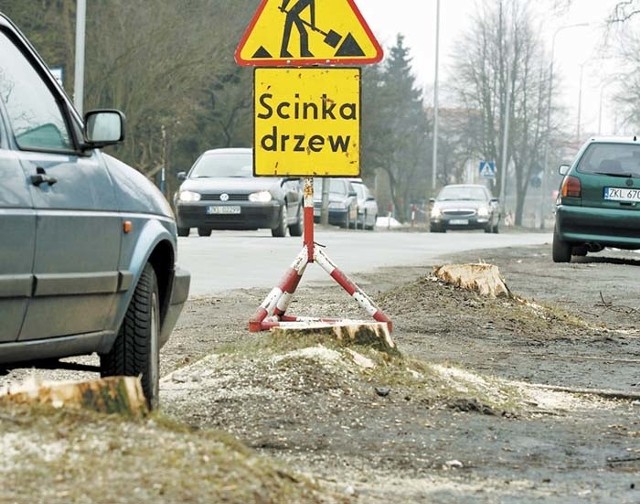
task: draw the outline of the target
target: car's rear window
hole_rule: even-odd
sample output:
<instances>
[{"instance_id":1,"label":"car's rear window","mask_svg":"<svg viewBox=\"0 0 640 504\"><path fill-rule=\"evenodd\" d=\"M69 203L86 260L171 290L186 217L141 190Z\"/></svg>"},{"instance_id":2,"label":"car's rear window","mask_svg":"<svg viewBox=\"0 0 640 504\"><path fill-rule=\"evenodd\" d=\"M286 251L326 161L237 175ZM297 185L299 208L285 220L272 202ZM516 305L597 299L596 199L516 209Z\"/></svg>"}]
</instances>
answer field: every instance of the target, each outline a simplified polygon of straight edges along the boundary
<instances>
[{"instance_id":1,"label":"car's rear window","mask_svg":"<svg viewBox=\"0 0 640 504\"><path fill-rule=\"evenodd\" d=\"M189 178L232 177L248 178L253 177L253 159L251 153L213 153L202 155L195 163L190 173Z\"/></svg>"},{"instance_id":2,"label":"car's rear window","mask_svg":"<svg viewBox=\"0 0 640 504\"><path fill-rule=\"evenodd\" d=\"M604 143L591 143L587 148L581 157L577 167L578 171L584 173L611 174L619 174L640 175L640 144Z\"/></svg>"}]
</instances>

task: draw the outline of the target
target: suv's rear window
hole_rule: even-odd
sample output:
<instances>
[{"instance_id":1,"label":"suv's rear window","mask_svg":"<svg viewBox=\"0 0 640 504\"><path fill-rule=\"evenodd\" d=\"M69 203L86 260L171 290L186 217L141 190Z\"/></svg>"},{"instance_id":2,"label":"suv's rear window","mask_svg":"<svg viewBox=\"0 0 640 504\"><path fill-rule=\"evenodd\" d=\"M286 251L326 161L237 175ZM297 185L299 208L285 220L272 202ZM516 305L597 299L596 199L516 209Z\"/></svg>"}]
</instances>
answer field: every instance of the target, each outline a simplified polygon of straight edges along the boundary
<instances>
[{"instance_id":1,"label":"suv's rear window","mask_svg":"<svg viewBox=\"0 0 640 504\"><path fill-rule=\"evenodd\" d=\"M636 176L640 175L640 144L604 143L592 143L585 151L581 158L577 167L578 171L583 173L610 174L616 175L621 174L627 174Z\"/></svg>"}]
</instances>

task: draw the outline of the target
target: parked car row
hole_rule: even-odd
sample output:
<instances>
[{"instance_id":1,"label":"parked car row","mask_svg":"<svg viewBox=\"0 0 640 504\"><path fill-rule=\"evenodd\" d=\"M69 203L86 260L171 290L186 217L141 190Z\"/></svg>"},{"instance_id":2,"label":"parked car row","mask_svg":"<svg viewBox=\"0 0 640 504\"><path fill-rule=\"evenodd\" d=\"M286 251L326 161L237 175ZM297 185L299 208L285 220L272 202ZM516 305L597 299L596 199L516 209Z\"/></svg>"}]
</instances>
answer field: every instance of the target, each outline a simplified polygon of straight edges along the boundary
<instances>
[{"instance_id":1,"label":"parked car row","mask_svg":"<svg viewBox=\"0 0 640 504\"><path fill-rule=\"evenodd\" d=\"M210 236L213 230L243 230L270 229L273 237L285 237L288 231L291 236L301 236L303 232L303 188L301 179L286 177L255 177L253 169L253 154L251 148L226 148L208 150L198 158L188 172L178 172L178 178L183 181L179 189L173 197L179 236L188 236L192 228L197 229L198 236ZM327 189L328 214L329 224L345 228L374 229L378 215L377 204L373 195L361 179L333 178L314 178L314 222L320 222L323 188Z\"/></svg>"}]
</instances>

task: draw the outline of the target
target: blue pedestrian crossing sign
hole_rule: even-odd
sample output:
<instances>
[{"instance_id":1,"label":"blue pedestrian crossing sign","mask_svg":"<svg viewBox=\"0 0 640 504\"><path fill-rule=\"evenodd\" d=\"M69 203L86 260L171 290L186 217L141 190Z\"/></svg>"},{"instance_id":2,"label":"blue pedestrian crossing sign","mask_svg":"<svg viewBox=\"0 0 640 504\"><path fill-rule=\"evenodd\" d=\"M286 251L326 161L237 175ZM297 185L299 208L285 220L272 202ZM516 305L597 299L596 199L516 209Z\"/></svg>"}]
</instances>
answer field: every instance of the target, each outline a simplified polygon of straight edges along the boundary
<instances>
[{"instance_id":1,"label":"blue pedestrian crossing sign","mask_svg":"<svg viewBox=\"0 0 640 504\"><path fill-rule=\"evenodd\" d=\"M486 161L482 160L479 166L480 175L485 178L495 178L496 172L496 167L494 161Z\"/></svg>"}]
</instances>

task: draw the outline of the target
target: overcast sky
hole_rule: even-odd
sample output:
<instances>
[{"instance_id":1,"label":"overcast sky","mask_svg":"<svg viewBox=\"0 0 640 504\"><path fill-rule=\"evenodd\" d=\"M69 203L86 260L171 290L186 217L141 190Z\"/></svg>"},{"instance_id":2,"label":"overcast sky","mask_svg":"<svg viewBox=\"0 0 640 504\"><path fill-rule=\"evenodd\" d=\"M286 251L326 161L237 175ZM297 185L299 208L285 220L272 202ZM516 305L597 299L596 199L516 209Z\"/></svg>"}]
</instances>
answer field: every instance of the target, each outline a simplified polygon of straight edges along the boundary
<instances>
[{"instance_id":1,"label":"overcast sky","mask_svg":"<svg viewBox=\"0 0 640 504\"><path fill-rule=\"evenodd\" d=\"M584 132L597 132L599 120L600 97L603 90L603 111L602 134L614 133L615 114L609 112L608 97L615 87L602 85L615 66L612 62L594 61L599 54L604 20L618 0L574 0L572 7L565 13L551 12L552 0L537 0L529 3L539 10L540 24L543 28L542 36L550 52L555 33L554 60L554 77L562 86L563 92L561 98L567 107L576 134L578 130L579 91L582 86L581 115L580 128L582 137ZM413 60L412 64L419 84L428 87L429 93L424 99L429 103L433 102L432 90L435 72L436 24L436 0L355 0L356 5L375 36L384 49L394 45L398 33L403 34ZM439 79L442 88L448 76L447 68L451 63L451 51L464 30L468 28L478 0L440 0L440 62ZM589 27L558 28L579 23L591 23ZM583 78L580 86L581 68Z\"/></svg>"}]
</instances>

